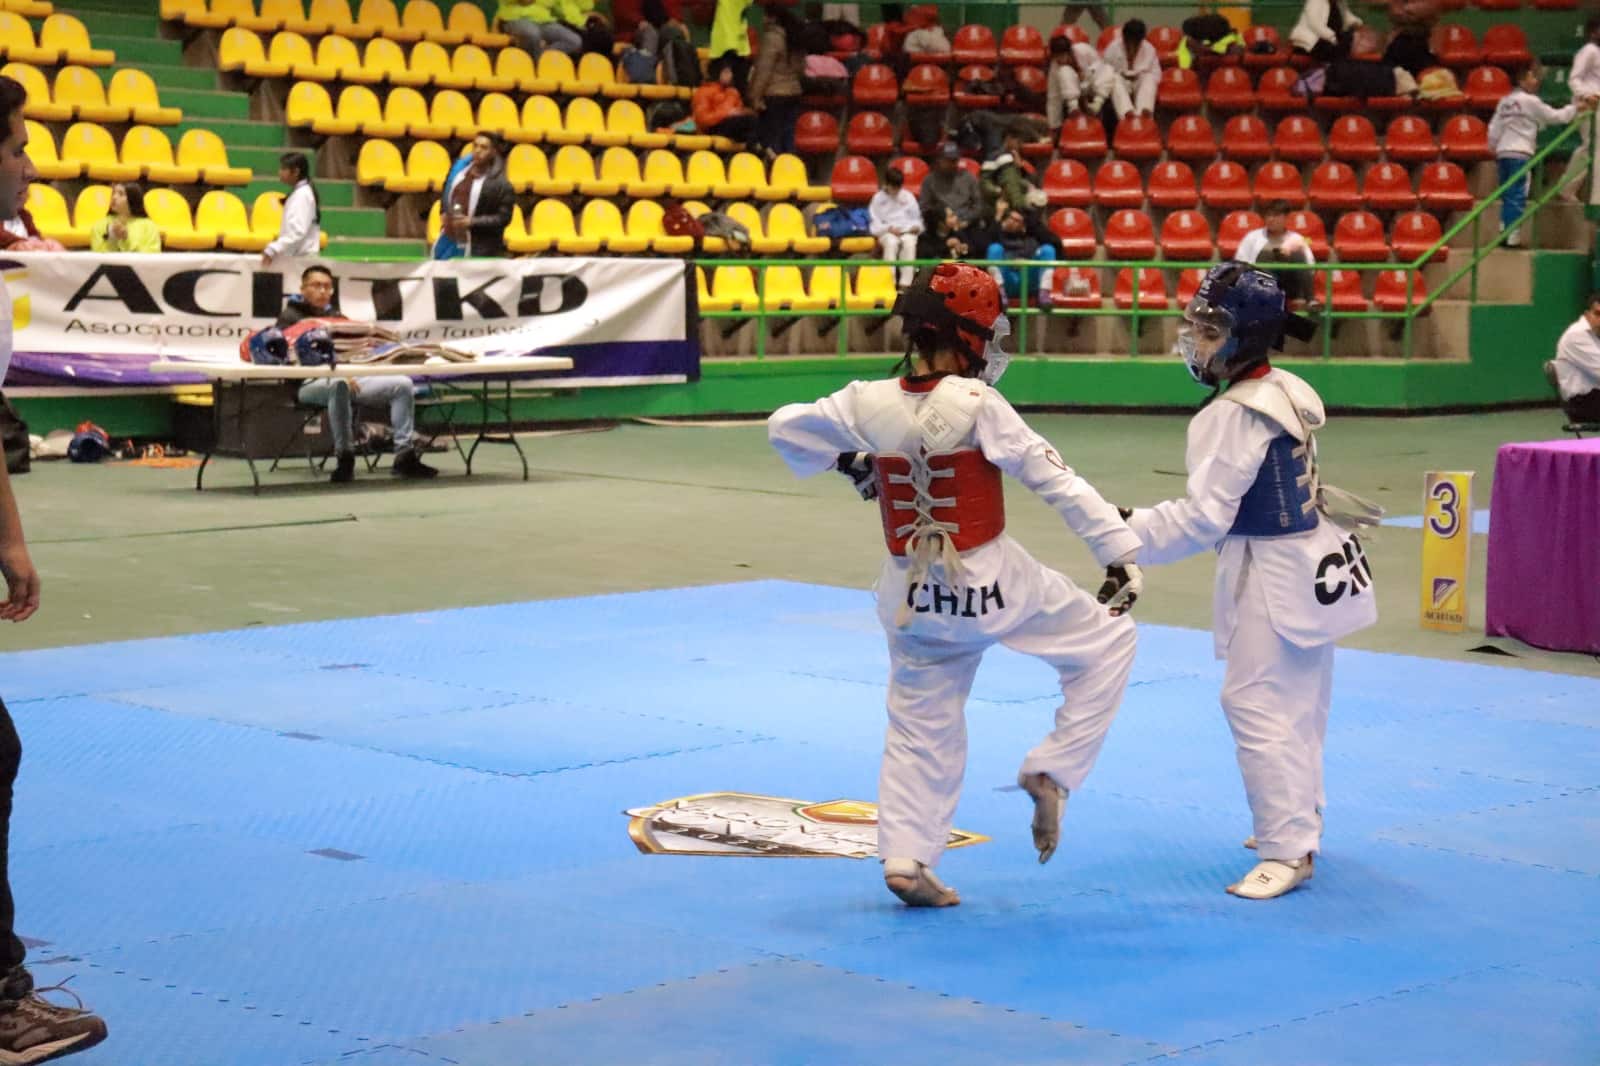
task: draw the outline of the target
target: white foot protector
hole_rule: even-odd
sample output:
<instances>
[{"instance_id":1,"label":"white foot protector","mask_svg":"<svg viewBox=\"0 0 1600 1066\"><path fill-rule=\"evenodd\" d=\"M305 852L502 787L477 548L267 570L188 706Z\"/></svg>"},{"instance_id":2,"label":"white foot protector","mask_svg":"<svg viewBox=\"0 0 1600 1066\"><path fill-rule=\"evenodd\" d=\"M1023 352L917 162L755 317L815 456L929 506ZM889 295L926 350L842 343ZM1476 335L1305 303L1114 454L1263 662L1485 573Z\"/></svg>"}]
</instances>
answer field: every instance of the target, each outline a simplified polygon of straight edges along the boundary
<instances>
[{"instance_id":1,"label":"white foot protector","mask_svg":"<svg viewBox=\"0 0 1600 1066\"><path fill-rule=\"evenodd\" d=\"M1061 823L1068 792L1045 773L1019 773L1018 784L1034 801L1034 810L1031 825L1033 841L1039 853L1039 863L1044 864L1052 857L1059 843Z\"/></svg>"},{"instance_id":2,"label":"white foot protector","mask_svg":"<svg viewBox=\"0 0 1600 1066\"><path fill-rule=\"evenodd\" d=\"M1261 900L1274 898L1283 895L1302 883L1311 879L1314 871L1314 856L1309 854L1299 860L1264 860L1259 863L1237 883L1227 886L1227 892L1241 898Z\"/></svg>"},{"instance_id":3,"label":"white foot protector","mask_svg":"<svg viewBox=\"0 0 1600 1066\"><path fill-rule=\"evenodd\" d=\"M906 858L884 859L884 876L886 887L910 907L944 907L957 905L961 902L958 892L938 879L929 867L917 860Z\"/></svg>"}]
</instances>

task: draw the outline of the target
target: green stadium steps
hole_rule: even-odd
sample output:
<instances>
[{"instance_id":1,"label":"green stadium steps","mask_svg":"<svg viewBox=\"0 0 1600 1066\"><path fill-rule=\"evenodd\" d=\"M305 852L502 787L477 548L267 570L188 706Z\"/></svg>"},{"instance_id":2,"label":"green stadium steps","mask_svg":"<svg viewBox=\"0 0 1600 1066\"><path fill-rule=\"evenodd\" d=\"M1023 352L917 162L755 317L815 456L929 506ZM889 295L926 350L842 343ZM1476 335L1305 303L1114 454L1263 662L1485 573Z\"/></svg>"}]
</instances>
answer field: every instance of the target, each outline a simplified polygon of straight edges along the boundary
<instances>
[{"instance_id":1,"label":"green stadium steps","mask_svg":"<svg viewBox=\"0 0 1600 1066\"><path fill-rule=\"evenodd\" d=\"M274 180L278 171L280 156L285 152L293 150L303 152L314 164L315 152L308 148L290 148L284 145L254 147L248 146L235 146L231 143L227 145L230 163L235 166L250 167L258 180Z\"/></svg>"},{"instance_id":2,"label":"green stadium steps","mask_svg":"<svg viewBox=\"0 0 1600 1066\"><path fill-rule=\"evenodd\" d=\"M400 261L417 260L425 257L426 249L425 241L399 238L370 238L336 237L331 235L325 253L326 258L341 260L379 260Z\"/></svg>"},{"instance_id":3,"label":"green stadium steps","mask_svg":"<svg viewBox=\"0 0 1600 1066\"><path fill-rule=\"evenodd\" d=\"M106 85L117 70L129 67L144 71L154 80L163 97L171 90L217 91L217 71L207 68L128 61L119 52L117 65L97 69L102 80Z\"/></svg>"},{"instance_id":4,"label":"green stadium steps","mask_svg":"<svg viewBox=\"0 0 1600 1066\"><path fill-rule=\"evenodd\" d=\"M242 94L213 90L179 89L159 86L162 105L180 107L190 125L199 124L215 131L229 143L235 143L223 127L244 126L249 116L249 99ZM282 126L277 124L276 129L281 135ZM259 123L270 128L275 124Z\"/></svg>"},{"instance_id":5,"label":"green stadium steps","mask_svg":"<svg viewBox=\"0 0 1600 1066\"><path fill-rule=\"evenodd\" d=\"M144 66L148 64L179 67L184 65L182 45L176 41L160 39L154 36L124 36L102 33L96 28L95 16L91 15L86 21L93 47L114 50L116 57L116 64L120 66ZM213 88L215 72L211 71L213 78Z\"/></svg>"},{"instance_id":6,"label":"green stadium steps","mask_svg":"<svg viewBox=\"0 0 1600 1066\"><path fill-rule=\"evenodd\" d=\"M387 239L387 220L384 211L368 208L344 208L324 206L322 213L322 229L329 234L330 241L336 237Z\"/></svg>"},{"instance_id":7,"label":"green stadium steps","mask_svg":"<svg viewBox=\"0 0 1600 1066\"><path fill-rule=\"evenodd\" d=\"M85 23L95 47L114 47L100 43L103 36L112 36L124 38L157 39L160 35L161 20L155 11L141 12L135 4L124 4L112 9L78 10L58 7L57 9L76 16Z\"/></svg>"},{"instance_id":8,"label":"green stadium steps","mask_svg":"<svg viewBox=\"0 0 1600 1066\"><path fill-rule=\"evenodd\" d=\"M174 139L191 128L202 128L216 133L232 151L249 147L285 149L284 129L280 124L245 120L218 120L197 112L192 112L185 108L185 120L170 130Z\"/></svg>"},{"instance_id":9,"label":"green stadium steps","mask_svg":"<svg viewBox=\"0 0 1600 1066\"><path fill-rule=\"evenodd\" d=\"M323 207L349 209L356 208L356 187L355 182L319 179L315 183ZM263 192L285 192L284 186L275 179L263 180L258 178L247 185L230 189L247 203L251 203Z\"/></svg>"}]
</instances>

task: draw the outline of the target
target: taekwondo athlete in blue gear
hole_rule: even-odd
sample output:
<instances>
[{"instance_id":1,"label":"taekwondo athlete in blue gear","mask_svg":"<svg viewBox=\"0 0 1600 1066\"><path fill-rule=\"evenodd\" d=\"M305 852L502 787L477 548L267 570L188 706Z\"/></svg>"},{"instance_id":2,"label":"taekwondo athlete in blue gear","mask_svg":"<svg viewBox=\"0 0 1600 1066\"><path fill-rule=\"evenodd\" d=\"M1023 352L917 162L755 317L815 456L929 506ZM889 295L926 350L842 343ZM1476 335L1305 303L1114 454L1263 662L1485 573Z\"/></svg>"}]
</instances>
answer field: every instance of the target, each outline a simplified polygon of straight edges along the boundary
<instances>
[{"instance_id":1,"label":"taekwondo athlete in blue gear","mask_svg":"<svg viewBox=\"0 0 1600 1066\"><path fill-rule=\"evenodd\" d=\"M1330 703L1334 641L1377 621L1371 570L1353 528L1375 522L1381 510L1319 482L1315 434L1325 423L1323 403L1306 381L1269 363L1270 351L1281 350L1286 332L1308 340L1313 324L1287 312L1283 294L1272 276L1237 261L1212 267L1185 313L1178 346L1195 381L1216 391L1189 423L1186 449L1187 495L1132 512L1127 521L1142 541L1141 563L1168 563L1212 548L1219 553L1214 600L1215 654L1227 663L1220 701L1228 719L1255 829L1246 846L1256 848L1260 862L1226 891L1243 898L1268 900L1310 880L1323 826L1323 746Z\"/></svg>"}]
</instances>

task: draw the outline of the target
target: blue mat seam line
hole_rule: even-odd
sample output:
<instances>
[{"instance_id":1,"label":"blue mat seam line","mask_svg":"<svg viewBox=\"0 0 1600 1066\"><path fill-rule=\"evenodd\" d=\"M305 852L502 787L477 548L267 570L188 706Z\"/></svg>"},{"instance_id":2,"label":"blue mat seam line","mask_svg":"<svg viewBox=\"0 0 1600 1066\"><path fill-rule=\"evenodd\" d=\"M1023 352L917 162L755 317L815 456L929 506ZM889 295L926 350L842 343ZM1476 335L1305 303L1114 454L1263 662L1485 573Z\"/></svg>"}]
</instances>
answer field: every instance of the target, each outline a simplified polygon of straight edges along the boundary
<instances>
[{"instance_id":1,"label":"blue mat seam line","mask_svg":"<svg viewBox=\"0 0 1600 1066\"><path fill-rule=\"evenodd\" d=\"M1484 861L1503 863L1528 869L1536 869L1549 872L1575 875L1591 879L1597 877L1593 872L1524 861L1502 856L1490 855L1432 844L1393 838L1380 832L1376 838L1392 843Z\"/></svg>"}]
</instances>

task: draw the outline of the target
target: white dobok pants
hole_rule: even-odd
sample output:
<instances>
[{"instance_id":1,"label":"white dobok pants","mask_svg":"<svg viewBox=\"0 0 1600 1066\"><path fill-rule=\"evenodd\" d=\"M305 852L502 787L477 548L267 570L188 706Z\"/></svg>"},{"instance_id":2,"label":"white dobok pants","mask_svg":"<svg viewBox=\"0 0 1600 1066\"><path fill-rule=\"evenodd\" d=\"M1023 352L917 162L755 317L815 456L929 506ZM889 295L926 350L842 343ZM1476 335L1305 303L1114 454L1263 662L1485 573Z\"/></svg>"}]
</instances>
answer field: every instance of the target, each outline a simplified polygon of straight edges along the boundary
<instances>
[{"instance_id":1,"label":"white dobok pants","mask_svg":"<svg viewBox=\"0 0 1600 1066\"><path fill-rule=\"evenodd\" d=\"M1132 111L1143 112L1153 114L1157 97L1159 78L1154 75L1143 75L1130 86L1128 79L1117 75L1113 78L1111 86L1111 98L1114 110L1119 119L1125 117Z\"/></svg>"},{"instance_id":2,"label":"white dobok pants","mask_svg":"<svg viewBox=\"0 0 1600 1066\"><path fill-rule=\"evenodd\" d=\"M878 239L883 259L887 261L908 261L917 259L917 234L909 233L898 235L884 232ZM898 284L903 287L909 285L914 277L916 267L906 265L897 268Z\"/></svg>"}]
</instances>

